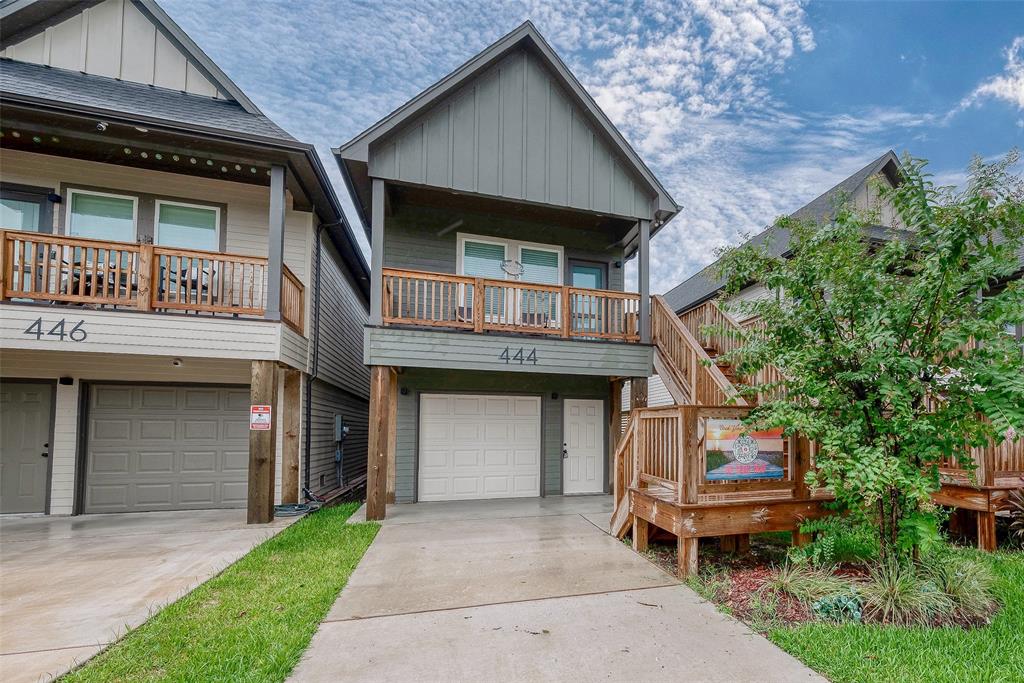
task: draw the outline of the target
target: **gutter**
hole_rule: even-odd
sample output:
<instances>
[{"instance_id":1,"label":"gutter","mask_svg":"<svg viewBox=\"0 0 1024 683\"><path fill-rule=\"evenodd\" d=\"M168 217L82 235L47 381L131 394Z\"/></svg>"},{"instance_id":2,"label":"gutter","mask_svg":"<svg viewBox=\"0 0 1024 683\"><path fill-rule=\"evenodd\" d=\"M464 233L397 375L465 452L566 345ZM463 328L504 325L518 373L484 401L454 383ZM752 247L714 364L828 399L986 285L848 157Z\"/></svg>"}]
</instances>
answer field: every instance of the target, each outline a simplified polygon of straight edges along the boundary
<instances>
[{"instance_id":1,"label":"gutter","mask_svg":"<svg viewBox=\"0 0 1024 683\"><path fill-rule=\"evenodd\" d=\"M307 503L315 499L310 488L311 464L311 437L312 383L318 376L319 352L321 279L322 257L322 231L329 225L341 225L341 222L329 224L322 223L317 226L316 233L315 269L313 307L313 355L306 383L305 398L305 427L304 436L305 448L303 492Z\"/></svg>"}]
</instances>

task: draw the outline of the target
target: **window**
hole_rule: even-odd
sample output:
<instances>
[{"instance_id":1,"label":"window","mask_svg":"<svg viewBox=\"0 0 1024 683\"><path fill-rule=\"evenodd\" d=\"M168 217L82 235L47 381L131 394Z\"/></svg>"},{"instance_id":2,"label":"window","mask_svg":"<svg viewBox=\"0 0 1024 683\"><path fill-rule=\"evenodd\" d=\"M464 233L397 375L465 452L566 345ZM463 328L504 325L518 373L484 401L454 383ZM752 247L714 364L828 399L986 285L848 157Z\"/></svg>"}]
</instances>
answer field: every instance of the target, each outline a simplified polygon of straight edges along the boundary
<instances>
[{"instance_id":1,"label":"window","mask_svg":"<svg viewBox=\"0 0 1024 683\"><path fill-rule=\"evenodd\" d=\"M156 223L154 243L164 246L211 251L219 251L220 208L161 201L156 201Z\"/></svg>"},{"instance_id":2,"label":"window","mask_svg":"<svg viewBox=\"0 0 1024 683\"><path fill-rule=\"evenodd\" d=\"M458 274L494 279L515 280L539 284L562 285L563 248L557 246L539 244L459 234Z\"/></svg>"},{"instance_id":3,"label":"window","mask_svg":"<svg viewBox=\"0 0 1024 683\"><path fill-rule=\"evenodd\" d=\"M76 190L69 190L70 200L67 215L67 235L112 241L129 242L136 242L136 227L137 199L134 197Z\"/></svg>"},{"instance_id":4,"label":"window","mask_svg":"<svg viewBox=\"0 0 1024 683\"><path fill-rule=\"evenodd\" d=\"M0 188L0 228L10 230L20 230L38 232L49 232L53 229L49 203L47 197L48 190L6 185Z\"/></svg>"}]
</instances>

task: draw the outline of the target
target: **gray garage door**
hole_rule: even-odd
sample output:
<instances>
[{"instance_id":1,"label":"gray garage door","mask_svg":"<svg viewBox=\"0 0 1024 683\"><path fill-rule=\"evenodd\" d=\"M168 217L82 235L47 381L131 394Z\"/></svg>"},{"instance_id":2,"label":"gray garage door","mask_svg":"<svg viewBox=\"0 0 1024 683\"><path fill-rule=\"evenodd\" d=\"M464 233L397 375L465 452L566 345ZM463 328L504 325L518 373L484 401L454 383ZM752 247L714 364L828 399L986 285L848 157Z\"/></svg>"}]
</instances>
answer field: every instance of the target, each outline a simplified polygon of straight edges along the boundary
<instances>
[{"instance_id":1,"label":"gray garage door","mask_svg":"<svg viewBox=\"0 0 1024 683\"><path fill-rule=\"evenodd\" d=\"M249 389L232 387L97 385L90 394L86 479L84 511L90 513L244 507L247 499L248 421Z\"/></svg>"}]
</instances>

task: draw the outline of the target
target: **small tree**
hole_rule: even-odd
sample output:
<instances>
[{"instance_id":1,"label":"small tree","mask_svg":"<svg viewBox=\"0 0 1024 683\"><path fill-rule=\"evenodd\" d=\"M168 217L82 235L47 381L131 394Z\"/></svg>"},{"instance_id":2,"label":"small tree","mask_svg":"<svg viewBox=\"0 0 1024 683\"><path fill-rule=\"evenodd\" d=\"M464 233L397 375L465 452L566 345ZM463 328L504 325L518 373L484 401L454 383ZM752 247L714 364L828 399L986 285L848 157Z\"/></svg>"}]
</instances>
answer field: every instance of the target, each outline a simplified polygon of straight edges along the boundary
<instances>
[{"instance_id":1,"label":"small tree","mask_svg":"<svg viewBox=\"0 0 1024 683\"><path fill-rule=\"evenodd\" d=\"M937 536L931 494L940 488L937 462L951 456L970 468L969 447L1015 437L1024 424L1024 363L1020 347L1004 330L1024 320L1024 291L1019 280L1004 284L1019 269L1024 207L1021 181L1010 172L1019 159L1015 152L993 166L974 161L964 190L934 187L922 161L906 157L903 182L894 188L878 186L880 195L894 207L902 227L881 239L869 229L879 218L841 201L834 222L823 227L781 218L774 229L791 231L791 253L785 259L751 247L725 250L721 269L727 280L726 297L757 281L776 296L742 305L750 313L762 316L763 332L746 335L743 349L731 358L741 376L749 376L769 363L783 372L775 397L755 409L750 420L757 425L786 425L819 443L814 484L830 487L841 507L877 525L883 555L918 546Z\"/></svg>"}]
</instances>

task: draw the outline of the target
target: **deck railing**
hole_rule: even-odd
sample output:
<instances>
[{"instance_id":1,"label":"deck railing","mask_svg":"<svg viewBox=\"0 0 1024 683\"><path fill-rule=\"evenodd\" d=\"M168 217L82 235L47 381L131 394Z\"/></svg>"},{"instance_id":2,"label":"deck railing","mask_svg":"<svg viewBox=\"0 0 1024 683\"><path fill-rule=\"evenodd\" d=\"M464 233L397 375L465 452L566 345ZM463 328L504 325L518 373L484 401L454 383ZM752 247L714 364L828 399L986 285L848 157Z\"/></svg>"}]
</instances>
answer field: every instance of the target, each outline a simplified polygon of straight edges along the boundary
<instances>
[{"instance_id":1,"label":"deck railing","mask_svg":"<svg viewBox=\"0 0 1024 683\"><path fill-rule=\"evenodd\" d=\"M177 249L148 244L115 242L21 231L0 231L0 299L10 299L131 308L142 311L176 311L258 317L264 315L268 282L268 259L209 251ZM282 282L282 318L301 333L303 324L304 286L286 266Z\"/></svg>"},{"instance_id":2,"label":"deck railing","mask_svg":"<svg viewBox=\"0 0 1024 683\"><path fill-rule=\"evenodd\" d=\"M384 294L382 304L382 317L385 325L404 325L472 330L476 332L495 331L550 335L562 338L596 339L629 342L639 342L639 294L631 293L407 270L384 268L383 273Z\"/></svg>"}]
</instances>

